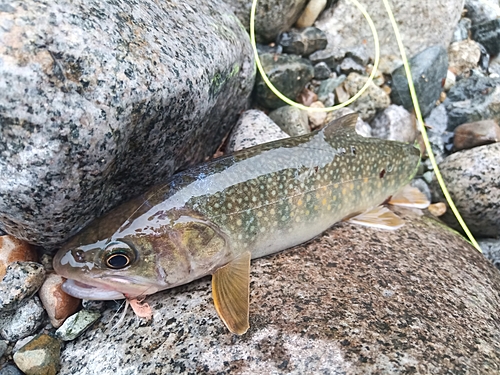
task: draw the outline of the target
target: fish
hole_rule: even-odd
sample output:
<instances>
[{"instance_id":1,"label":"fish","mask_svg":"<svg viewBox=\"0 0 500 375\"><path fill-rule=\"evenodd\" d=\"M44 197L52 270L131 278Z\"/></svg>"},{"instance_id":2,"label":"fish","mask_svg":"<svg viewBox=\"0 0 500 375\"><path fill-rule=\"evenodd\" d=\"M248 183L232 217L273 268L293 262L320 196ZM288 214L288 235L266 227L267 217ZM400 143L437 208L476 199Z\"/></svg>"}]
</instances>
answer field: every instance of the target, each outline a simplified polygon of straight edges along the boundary
<instances>
[{"instance_id":1,"label":"fish","mask_svg":"<svg viewBox=\"0 0 500 375\"><path fill-rule=\"evenodd\" d=\"M354 130L358 114L350 114L330 123L322 129L305 135L280 140L253 147L209 161L176 174L163 183L154 186L141 195L109 211L71 239L58 251L53 260L54 270L66 279L62 290L77 298L100 300L122 299L133 300L190 282L212 274L212 294L216 311L230 332L241 335L249 329L250 260L266 256L308 241L341 220L386 229L397 229L405 222L381 204L391 197L394 204L424 207L429 204L418 190L405 187L415 175L420 161L420 150L411 144L363 137ZM135 302L145 317L144 306Z\"/></svg>"}]
</instances>

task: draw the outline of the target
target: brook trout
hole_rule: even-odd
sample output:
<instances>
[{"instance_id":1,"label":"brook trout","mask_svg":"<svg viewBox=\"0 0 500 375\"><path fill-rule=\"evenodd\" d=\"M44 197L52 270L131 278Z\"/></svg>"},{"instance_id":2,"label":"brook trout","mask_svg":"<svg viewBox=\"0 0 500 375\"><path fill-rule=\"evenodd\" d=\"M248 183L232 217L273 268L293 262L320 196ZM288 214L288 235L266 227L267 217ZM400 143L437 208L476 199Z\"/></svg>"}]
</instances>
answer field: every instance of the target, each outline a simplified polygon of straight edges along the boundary
<instances>
[{"instance_id":1,"label":"brook trout","mask_svg":"<svg viewBox=\"0 0 500 375\"><path fill-rule=\"evenodd\" d=\"M413 145L359 136L355 130L357 115L352 114L334 121L321 130L305 135L256 146L206 163L176 174L163 184L154 187L142 195L112 210L71 239L54 257L55 271L69 280L62 287L67 293L78 298L104 300L140 297L180 285L211 274L213 298L217 312L231 332L242 334L249 328L249 302L250 260L278 252L311 239L342 219L349 218L354 222L396 229L403 222L390 211L378 206L408 183L415 174L420 160L420 152ZM352 217L371 209L368 213Z\"/></svg>"}]
</instances>

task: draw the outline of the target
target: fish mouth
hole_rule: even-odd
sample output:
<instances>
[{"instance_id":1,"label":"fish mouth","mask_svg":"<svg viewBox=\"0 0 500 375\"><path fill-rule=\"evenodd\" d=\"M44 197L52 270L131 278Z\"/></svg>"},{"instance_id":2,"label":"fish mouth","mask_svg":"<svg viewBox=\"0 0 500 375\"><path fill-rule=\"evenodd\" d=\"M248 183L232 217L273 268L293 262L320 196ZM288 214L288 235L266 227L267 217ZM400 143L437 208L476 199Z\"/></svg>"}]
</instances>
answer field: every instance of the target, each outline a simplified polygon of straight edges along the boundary
<instances>
[{"instance_id":1,"label":"fish mouth","mask_svg":"<svg viewBox=\"0 0 500 375\"><path fill-rule=\"evenodd\" d=\"M124 294L117 291L94 286L77 281L75 280L69 279L64 282L62 286L62 290L66 293L76 298L90 300L111 300L122 299L126 298Z\"/></svg>"}]
</instances>

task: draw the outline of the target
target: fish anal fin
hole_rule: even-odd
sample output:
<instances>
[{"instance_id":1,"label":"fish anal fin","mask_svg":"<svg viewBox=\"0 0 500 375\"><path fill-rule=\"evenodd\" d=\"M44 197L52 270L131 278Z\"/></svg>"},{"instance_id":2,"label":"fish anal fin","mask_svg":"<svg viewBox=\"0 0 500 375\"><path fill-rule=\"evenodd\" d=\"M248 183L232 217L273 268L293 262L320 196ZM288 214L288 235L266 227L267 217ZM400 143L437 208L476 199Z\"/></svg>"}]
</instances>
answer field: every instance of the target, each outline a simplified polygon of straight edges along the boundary
<instances>
[{"instance_id":1,"label":"fish anal fin","mask_svg":"<svg viewBox=\"0 0 500 375\"><path fill-rule=\"evenodd\" d=\"M428 207L430 203L426 196L417 188L407 185L401 190L396 194L391 197L388 203L392 205L406 207L424 209Z\"/></svg>"},{"instance_id":2,"label":"fish anal fin","mask_svg":"<svg viewBox=\"0 0 500 375\"><path fill-rule=\"evenodd\" d=\"M212 280L212 291L214 303L217 313L229 330L233 333L240 335L244 334L249 328L249 295L250 273L250 264L251 256L250 252L245 252L213 273Z\"/></svg>"},{"instance_id":3,"label":"fish anal fin","mask_svg":"<svg viewBox=\"0 0 500 375\"><path fill-rule=\"evenodd\" d=\"M350 218L345 221L347 221L355 224L383 229L392 230L396 230L404 225L404 221L399 217L387 208L383 206L379 206L356 216Z\"/></svg>"}]
</instances>

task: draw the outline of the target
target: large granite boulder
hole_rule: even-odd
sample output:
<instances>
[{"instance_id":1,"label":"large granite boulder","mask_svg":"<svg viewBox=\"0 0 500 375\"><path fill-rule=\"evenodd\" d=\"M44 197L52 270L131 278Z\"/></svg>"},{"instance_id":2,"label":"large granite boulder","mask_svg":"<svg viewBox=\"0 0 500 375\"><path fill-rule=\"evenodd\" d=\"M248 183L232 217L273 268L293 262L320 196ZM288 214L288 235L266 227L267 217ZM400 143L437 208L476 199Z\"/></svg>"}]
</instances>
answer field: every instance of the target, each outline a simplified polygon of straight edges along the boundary
<instances>
[{"instance_id":1,"label":"large granite boulder","mask_svg":"<svg viewBox=\"0 0 500 375\"><path fill-rule=\"evenodd\" d=\"M424 0L395 0L390 3L409 58L431 46L439 45L447 49L463 9L463 0L438 1ZM328 43L327 50L331 50L335 54L350 54L368 56L374 59L374 51L373 36L366 20L356 6L350 0L339 0L333 7L323 13L314 25L327 33ZM376 3L366 0L359 1L369 13L374 22L380 39L381 55L380 71L389 74L402 63L393 29L385 8L382 2Z\"/></svg>"},{"instance_id":2,"label":"large granite boulder","mask_svg":"<svg viewBox=\"0 0 500 375\"><path fill-rule=\"evenodd\" d=\"M450 373L497 374L500 370L500 273L480 253L454 232L421 211L397 210L407 223L401 230L386 231L356 226L346 223L337 225L323 235L305 245L252 262L250 318L250 330L243 336L231 335L216 315L211 296L210 280L206 278L147 298L154 310L153 320L150 324L128 313L122 327L113 327L118 318L113 310L105 311L103 319L76 341L67 344L63 351L60 375L114 374L119 375L159 373L172 374L259 374L263 373L318 374L401 374L405 373L440 374Z\"/></svg>"},{"instance_id":3,"label":"large granite boulder","mask_svg":"<svg viewBox=\"0 0 500 375\"><path fill-rule=\"evenodd\" d=\"M240 111L247 108L255 74L252 52L248 36L235 15L223 4L190 0L179 2L147 0L136 2L66 0L50 1L23 0L8 2L0 10L0 228L16 237L49 247L62 241L90 221L121 201L136 195L150 185L168 177L176 170L199 161L212 154L235 122Z\"/></svg>"}]
</instances>

